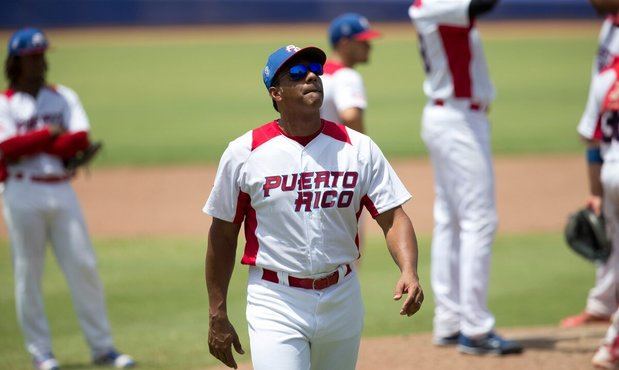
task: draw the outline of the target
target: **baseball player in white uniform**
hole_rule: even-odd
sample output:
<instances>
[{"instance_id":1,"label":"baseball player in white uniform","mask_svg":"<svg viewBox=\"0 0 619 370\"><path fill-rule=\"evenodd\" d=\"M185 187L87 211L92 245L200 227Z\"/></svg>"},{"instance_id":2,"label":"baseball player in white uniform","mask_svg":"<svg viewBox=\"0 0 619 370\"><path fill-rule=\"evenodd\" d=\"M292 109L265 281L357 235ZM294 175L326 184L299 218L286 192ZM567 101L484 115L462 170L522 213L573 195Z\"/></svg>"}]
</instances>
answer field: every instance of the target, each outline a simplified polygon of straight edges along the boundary
<instances>
[{"instance_id":1,"label":"baseball player in white uniform","mask_svg":"<svg viewBox=\"0 0 619 370\"><path fill-rule=\"evenodd\" d=\"M586 306L583 312L566 318L561 321L561 326L567 328L598 322L608 322L610 318L617 308L618 297L617 292L618 286L616 281L617 267L615 259L611 258L606 262L597 266L595 284L588 294ZM598 52L592 66L591 83L588 100L591 101L595 92L593 88L593 82L599 73L608 67L619 54L619 19L617 15L619 4L613 6L612 2L597 0L590 0L592 4L598 11L607 15L600 32ZM588 204L596 213L601 214L601 197L592 197ZM590 119L589 104L581 120L585 121ZM617 254L613 252L613 257Z\"/></svg>"},{"instance_id":2,"label":"baseball player in white uniform","mask_svg":"<svg viewBox=\"0 0 619 370\"><path fill-rule=\"evenodd\" d=\"M26 28L15 32L9 41L5 72L10 87L0 95L0 163L2 178L4 182L3 211L9 233L13 258L17 317L25 338L26 346L37 369L44 370L59 369L59 365L53 354L48 324L44 310L41 288L46 242L50 240L54 252L68 282L81 327L91 349L94 363L123 368L135 364L129 356L118 353L114 348L104 302L103 289L96 270L96 260L76 196L69 182L73 174L64 169L63 162L88 146L89 122L76 93L66 87L46 85L45 78L47 63L44 54L48 47L48 42L43 32L33 28Z\"/></svg>"},{"instance_id":3,"label":"baseball player in white uniform","mask_svg":"<svg viewBox=\"0 0 619 370\"><path fill-rule=\"evenodd\" d=\"M213 188L203 211L213 217L206 257L206 280L209 297L209 347L211 354L230 367L237 367L231 349L244 353L238 337L228 318L226 305L227 289L233 269L238 233L243 222L246 242L241 263L249 266L247 317L254 370L351 370L355 368L363 321L363 307L358 280L352 264L360 256L356 240L358 218L363 206L367 208L385 232L388 247L401 272L393 294L396 301L408 292L399 314L411 316L420 308L424 296L417 275L417 244L412 224L401 206L411 197L377 146L369 137L341 125L321 119L319 109L323 99L321 76L326 57L323 51L314 47L300 48L290 44L271 53L263 72L263 80L280 118L248 132L230 143L221 159Z\"/></svg>"},{"instance_id":4,"label":"baseball player in white uniform","mask_svg":"<svg viewBox=\"0 0 619 370\"><path fill-rule=\"evenodd\" d=\"M371 49L370 41L380 36L379 32L371 29L367 18L355 13L346 13L334 19L331 23L329 29L329 39L333 52L324 65L324 74L321 78L323 82L324 98L320 111L322 119L341 123L361 133L365 133L363 115L364 111L367 107L367 99L361 74L353 68L357 65L368 62Z\"/></svg>"},{"instance_id":5,"label":"baseball player in white uniform","mask_svg":"<svg viewBox=\"0 0 619 370\"><path fill-rule=\"evenodd\" d=\"M578 133L588 142L587 157L591 195L587 200L587 205L597 212L603 212L606 221L608 233L612 241L613 246L619 245L619 57L615 57L613 62L599 73L592 81L590 94L585 112L578 126ZM594 365L605 368L614 369L619 365L619 349L617 336L619 332L619 311L615 308L614 319L608 331L604 343L593 358ZM619 264L619 254L612 252L606 264L613 273L611 277L616 287L619 279L615 273Z\"/></svg>"},{"instance_id":6,"label":"baseball player in white uniform","mask_svg":"<svg viewBox=\"0 0 619 370\"><path fill-rule=\"evenodd\" d=\"M489 77L480 37L475 25L475 17L494 8L497 0L416 0L408 11L417 32L426 76L423 88L429 100L424 109L422 120L422 137L429 150L435 174L435 197L434 212L435 223L432 245L431 279L436 303L434 322L434 342L438 345L457 345L460 352L477 355L490 353L499 355L522 352L522 348L518 343L503 339L494 332L495 320L487 305L487 296L492 244L497 225L494 189L494 179L490 143L490 130L487 111L495 93Z\"/></svg>"}]
</instances>

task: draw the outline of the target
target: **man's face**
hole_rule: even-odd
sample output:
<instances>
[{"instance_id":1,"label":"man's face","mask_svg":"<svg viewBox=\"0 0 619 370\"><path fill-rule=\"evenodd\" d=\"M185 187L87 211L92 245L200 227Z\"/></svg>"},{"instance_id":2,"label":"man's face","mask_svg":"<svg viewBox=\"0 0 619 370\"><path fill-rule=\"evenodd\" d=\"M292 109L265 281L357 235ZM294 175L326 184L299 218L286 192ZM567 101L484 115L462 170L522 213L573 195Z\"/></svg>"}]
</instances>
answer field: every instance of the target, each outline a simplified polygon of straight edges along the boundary
<instances>
[{"instance_id":1,"label":"man's face","mask_svg":"<svg viewBox=\"0 0 619 370\"><path fill-rule=\"evenodd\" d=\"M310 71L302 78L298 80L292 79L289 73L290 68L295 65L301 64L306 66L313 61L303 58L287 63L280 72L278 78L278 83L275 89L280 89L279 94L281 101L277 103L280 107L285 106L299 106L310 107L314 109L319 109L322 104L323 98L323 89L322 82L319 76Z\"/></svg>"},{"instance_id":2,"label":"man's face","mask_svg":"<svg viewBox=\"0 0 619 370\"><path fill-rule=\"evenodd\" d=\"M368 63L369 59L371 48L370 42L366 40L362 40L348 39L348 51L350 56L354 59L356 63Z\"/></svg>"},{"instance_id":3,"label":"man's face","mask_svg":"<svg viewBox=\"0 0 619 370\"><path fill-rule=\"evenodd\" d=\"M26 81L33 82L39 82L43 83L45 80L47 69L48 68L46 59L44 53L39 53L35 54L22 56L20 59L21 63L21 78Z\"/></svg>"}]
</instances>

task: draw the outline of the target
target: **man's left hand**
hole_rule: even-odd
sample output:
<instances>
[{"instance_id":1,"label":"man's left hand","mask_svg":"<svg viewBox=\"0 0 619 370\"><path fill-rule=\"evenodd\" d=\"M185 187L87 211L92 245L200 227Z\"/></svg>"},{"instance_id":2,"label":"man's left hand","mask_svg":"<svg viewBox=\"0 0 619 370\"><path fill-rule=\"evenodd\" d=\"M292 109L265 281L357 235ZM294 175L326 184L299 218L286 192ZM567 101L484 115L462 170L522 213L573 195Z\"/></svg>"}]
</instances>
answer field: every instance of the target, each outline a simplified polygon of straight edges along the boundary
<instances>
[{"instance_id":1,"label":"man's left hand","mask_svg":"<svg viewBox=\"0 0 619 370\"><path fill-rule=\"evenodd\" d=\"M408 295L401 308L400 315L413 316L421 307L424 297L423 291L419 283L418 277L412 274L402 273L399 280L396 285L393 300L400 300L405 293Z\"/></svg>"}]
</instances>

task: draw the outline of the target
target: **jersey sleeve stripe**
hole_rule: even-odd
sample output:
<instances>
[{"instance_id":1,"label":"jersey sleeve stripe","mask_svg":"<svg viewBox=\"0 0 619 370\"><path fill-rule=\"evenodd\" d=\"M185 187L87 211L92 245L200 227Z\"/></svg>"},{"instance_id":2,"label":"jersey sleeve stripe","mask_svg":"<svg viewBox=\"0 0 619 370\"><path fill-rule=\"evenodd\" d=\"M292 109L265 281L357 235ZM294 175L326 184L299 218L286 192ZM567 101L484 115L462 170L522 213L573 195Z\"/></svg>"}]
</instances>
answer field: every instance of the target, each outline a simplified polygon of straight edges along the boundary
<instances>
[{"instance_id":1,"label":"jersey sleeve stripe","mask_svg":"<svg viewBox=\"0 0 619 370\"><path fill-rule=\"evenodd\" d=\"M440 25L438 29L443 44L449 67L451 76L453 80L454 94L455 98L470 98L472 95L470 67L471 63L470 31L471 27L464 27Z\"/></svg>"},{"instance_id":2,"label":"jersey sleeve stripe","mask_svg":"<svg viewBox=\"0 0 619 370\"><path fill-rule=\"evenodd\" d=\"M322 133L337 140L350 144L351 144L351 141L345 126L340 124L333 123L332 121L323 120L324 125Z\"/></svg>"},{"instance_id":3,"label":"jersey sleeve stripe","mask_svg":"<svg viewBox=\"0 0 619 370\"><path fill-rule=\"evenodd\" d=\"M278 136L282 134L278 127L276 121L272 121L252 131L252 145L251 150L253 151L261 145Z\"/></svg>"}]
</instances>

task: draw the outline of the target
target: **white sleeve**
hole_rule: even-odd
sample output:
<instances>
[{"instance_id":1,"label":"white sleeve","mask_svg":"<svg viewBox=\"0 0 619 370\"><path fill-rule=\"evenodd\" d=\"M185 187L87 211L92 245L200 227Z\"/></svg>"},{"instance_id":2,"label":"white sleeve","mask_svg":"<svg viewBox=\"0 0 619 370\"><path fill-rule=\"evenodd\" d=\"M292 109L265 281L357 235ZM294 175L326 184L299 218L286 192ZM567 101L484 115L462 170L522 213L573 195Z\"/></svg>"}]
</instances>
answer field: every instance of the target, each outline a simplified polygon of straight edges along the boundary
<instances>
[{"instance_id":1,"label":"white sleeve","mask_svg":"<svg viewBox=\"0 0 619 370\"><path fill-rule=\"evenodd\" d=\"M360 74L356 71L351 69L345 69L337 72L334 77L333 82L334 100L337 111L341 112L347 109L352 108L367 109L367 100L362 78Z\"/></svg>"},{"instance_id":2,"label":"white sleeve","mask_svg":"<svg viewBox=\"0 0 619 370\"><path fill-rule=\"evenodd\" d=\"M374 142L370 140L370 157L368 163L370 175L369 178L369 185L367 193L363 198L362 203L370 212L373 218L387 211L403 204L411 198L411 194L407 190L385 157L380 149Z\"/></svg>"},{"instance_id":3,"label":"white sleeve","mask_svg":"<svg viewBox=\"0 0 619 370\"><path fill-rule=\"evenodd\" d=\"M595 76L591 82L588 95L587 103L584 111L577 128L578 133L587 139L594 139L595 134L599 119L600 112L604 96L609 88L608 75L605 73Z\"/></svg>"},{"instance_id":4,"label":"white sleeve","mask_svg":"<svg viewBox=\"0 0 619 370\"><path fill-rule=\"evenodd\" d=\"M64 96L67 102L66 112L64 112L67 125L68 125L67 130L70 132L85 131L89 131L90 127L89 120L77 94L72 90L64 86L59 86L56 87L60 93Z\"/></svg>"},{"instance_id":5,"label":"white sleeve","mask_svg":"<svg viewBox=\"0 0 619 370\"><path fill-rule=\"evenodd\" d=\"M470 24L469 13L469 8L471 0L423 0L417 1L409 8L409 15L414 22L421 21L437 24L445 24L462 26L466 26Z\"/></svg>"},{"instance_id":6,"label":"white sleeve","mask_svg":"<svg viewBox=\"0 0 619 370\"><path fill-rule=\"evenodd\" d=\"M16 126L13 118L11 114L10 109L9 103L7 99L0 99L0 143L16 135Z\"/></svg>"},{"instance_id":7,"label":"white sleeve","mask_svg":"<svg viewBox=\"0 0 619 370\"><path fill-rule=\"evenodd\" d=\"M208 199L203 209L203 212L215 218L230 222L240 222L237 217L237 212L239 212L239 203L241 192L241 184L240 182L244 165L248 157L250 150L239 145L238 142L232 142L228 146L221 158L215 178L215 182Z\"/></svg>"}]
</instances>

